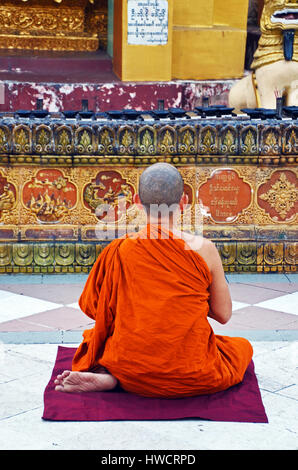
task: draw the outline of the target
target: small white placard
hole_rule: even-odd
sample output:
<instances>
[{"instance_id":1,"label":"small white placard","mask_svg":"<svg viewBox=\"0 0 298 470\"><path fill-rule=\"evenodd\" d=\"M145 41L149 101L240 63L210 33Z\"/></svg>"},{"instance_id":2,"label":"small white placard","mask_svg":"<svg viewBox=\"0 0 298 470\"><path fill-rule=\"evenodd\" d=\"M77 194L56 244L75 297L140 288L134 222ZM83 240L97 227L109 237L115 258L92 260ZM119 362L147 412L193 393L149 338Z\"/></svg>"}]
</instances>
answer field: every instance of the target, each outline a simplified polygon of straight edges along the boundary
<instances>
[{"instance_id":1,"label":"small white placard","mask_svg":"<svg viewBox=\"0 0 298 470\"><path fill-rule=\"evenodd\" d=\"M168 43L168 0L128 0L128 45L164 45Z\"/></svg>"}]
</instances>

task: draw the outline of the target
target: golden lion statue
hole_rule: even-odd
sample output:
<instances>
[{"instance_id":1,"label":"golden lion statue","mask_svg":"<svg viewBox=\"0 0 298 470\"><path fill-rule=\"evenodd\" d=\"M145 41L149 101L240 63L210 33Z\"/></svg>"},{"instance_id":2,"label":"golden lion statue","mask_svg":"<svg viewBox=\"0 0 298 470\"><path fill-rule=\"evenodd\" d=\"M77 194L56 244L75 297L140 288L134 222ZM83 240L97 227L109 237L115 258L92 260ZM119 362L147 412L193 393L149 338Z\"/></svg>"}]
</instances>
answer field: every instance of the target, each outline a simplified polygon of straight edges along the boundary
<instances>
[{"instance_id":1,"label":"golden lion statue","mask_svg":"<svg viewBox=\"0 0 298 470\"><path fill-rule=\"evenodd\" d=\"M298 106L298 0L265 0L260 26L261 30L261 35L257 49L254 55L254 59L251 65L252 72L234 85L231 89L229 96L229 105L235 108L235 112L239 113L242 108L257 108L276 109L276 98L277 94L284 96L284 103L288 106Z\"/></svg>"}]
</instances>

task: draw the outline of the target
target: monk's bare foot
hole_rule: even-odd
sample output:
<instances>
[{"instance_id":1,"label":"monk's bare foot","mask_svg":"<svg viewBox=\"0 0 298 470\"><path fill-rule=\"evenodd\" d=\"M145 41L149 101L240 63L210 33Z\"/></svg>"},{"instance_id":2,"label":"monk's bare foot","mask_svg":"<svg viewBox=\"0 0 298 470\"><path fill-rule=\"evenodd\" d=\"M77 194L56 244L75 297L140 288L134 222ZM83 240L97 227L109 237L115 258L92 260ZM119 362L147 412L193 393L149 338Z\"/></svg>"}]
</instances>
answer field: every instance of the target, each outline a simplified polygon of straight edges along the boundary
<instances>
[{"instance_id":1,"label":"monk's bare foot","mask_svg":"<svg viewBox=\"0 0 298 470\"><path fill-rule=\"evenodd\" d=\"M109 374L104 373L82 372L75 371L71 371L65 370L62 374L58 375L55 381L55 390L65 392L71 393L78 392L85 392L104 391L111 390L116 387L117 383L117 379L113 376Z\"/></svg>"}]
</instances>

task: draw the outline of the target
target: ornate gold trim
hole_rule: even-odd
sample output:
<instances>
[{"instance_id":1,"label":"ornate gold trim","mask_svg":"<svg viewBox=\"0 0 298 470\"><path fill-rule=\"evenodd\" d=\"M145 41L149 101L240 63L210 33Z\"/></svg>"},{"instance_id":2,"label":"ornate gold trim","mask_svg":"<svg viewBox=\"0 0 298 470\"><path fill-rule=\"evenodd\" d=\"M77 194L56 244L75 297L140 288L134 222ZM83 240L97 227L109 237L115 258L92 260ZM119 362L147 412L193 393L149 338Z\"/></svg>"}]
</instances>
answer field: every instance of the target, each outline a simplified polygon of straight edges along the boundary
<instances>
[{"instance_id":1,"label":"ornate gold trim","mask_svg":"<svg viewBox=\"0 0 298 470\"><path fill-rule=\"evenodd\" d=\"M263 169L257 170L256 175L256 186L255 191L254 202L256 217L256 225L277 224L278 226L284 224L285 222L284 220L273 219L267 211L258 205L258 196L259 188L270 180L273 174L277 172L282 172L283 168L279 168L273 169L265 168ZM287 225L296 225L298 218L297 214L290 219L286 221ZM283 170L292 172L298 177L298 169L291 167L287 167ZM262 180L258 182L258 180L261 175ZM279 194L276 195L279 197Z\"/></svg>"},{"instance_id":2,"label":"ornate gold trim","mask_svg":"<svg viewBox=\"0 0 298 470\"><path fill-rule=\"evenodd\" d=\"M0 273L73 273L89 273L96 259L102 250L109 242L104 241L95 243L82 242L68 243L58 243L54 242L44 243L26 243L10 242L0 243ZM273 240L272 242L248 240L226 241L215 240L215 242L220 254L225 272L289 272L293 273L297 271L297 242L279 241Z\"/></svg>"},{"instance_id":3,"label":"ornate gold trim","mask_svg":"<svg viewBox=\"0 0 298 470\"><path fill-rule=\"evenodd\" d=\"M43 0L43 2L33 0L29 1L5 0L0 7L0 48L5 49L38 50L63 51L96 51L99 47L106 48L107 42L107 3L93 0L78 0L74 1L64 0ZM28 1L28 5L24 5L23 1Z\"/></svg>"}]
</instances>

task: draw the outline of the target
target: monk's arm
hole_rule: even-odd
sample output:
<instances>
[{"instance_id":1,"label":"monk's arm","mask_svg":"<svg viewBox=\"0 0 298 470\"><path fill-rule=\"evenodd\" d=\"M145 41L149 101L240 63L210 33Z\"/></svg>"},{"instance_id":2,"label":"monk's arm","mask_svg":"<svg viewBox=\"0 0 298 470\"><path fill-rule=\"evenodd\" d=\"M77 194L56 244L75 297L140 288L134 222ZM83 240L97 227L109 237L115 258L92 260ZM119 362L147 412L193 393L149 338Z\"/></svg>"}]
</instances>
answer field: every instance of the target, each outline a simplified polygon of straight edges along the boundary
<instances>
[{"instance_id":1,"label":"monk's arm","mask_svg":"<svg viewBox=\"0 0 298 470\"><path fill-rule=\"evenodd\" d=\"M209 289L210 295L209 303L210 309L208 316L223 324L228 322L232 315L232 302L230 293L227 282L225 278L224 272L221 259L215 244L208 240L206 250L208 254L208 262L212 277L212 281Z\"/></svg>"}]
</instances>

